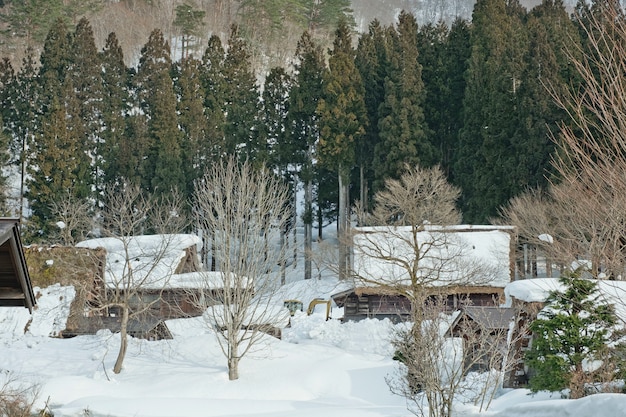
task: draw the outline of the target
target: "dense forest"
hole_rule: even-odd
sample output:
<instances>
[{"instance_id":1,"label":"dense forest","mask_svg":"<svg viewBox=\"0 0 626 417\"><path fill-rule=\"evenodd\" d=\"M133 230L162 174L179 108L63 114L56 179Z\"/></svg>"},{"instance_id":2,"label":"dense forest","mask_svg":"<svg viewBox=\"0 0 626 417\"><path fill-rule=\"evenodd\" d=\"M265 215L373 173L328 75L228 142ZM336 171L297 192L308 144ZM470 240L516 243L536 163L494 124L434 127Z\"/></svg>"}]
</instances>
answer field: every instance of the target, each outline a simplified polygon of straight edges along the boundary
<instances>
[{"instance_id":1,"label":"dense forest","mask_svg":"<svg viewBox=\"0 0 626 417\"><path fill-rule=\"evenodd\" d=\"M252 61L252 48L242 26L231 24L226 41L215 33L202 45L191 46L201 13L191 8L178 10L174 24L181 28L182 54L175 60L168 40L160 29L153 30L141 50L136 67L127 64L115 31L109 34L103 48L97 48L91 22L83 17L73 26L65 19L56 19L44 37L41 52L29 45L19 66L6 56L0 63L0 90L3 157L3 213L14 215L22 210L21 195L28 201L30 239L47 238L55 226L54 202L63 199L88 202L96 208L105 188L129 180L149 192L163 195L176 188L190 198L194 182L212 162L231 154L259 165L269 165L296 189L305 185L315 203L304 215L306 223L327 221L337 216L338 180L348 185L350 201L359 200L367 207L372 195L389 178L399 178L406 165L441 166L450 181L462 189L460 208L467 223L489 222L509 200L530 188L544 187L551 178L551 160L560 126L568 119L550 95L577 83L570 55L585 52L584 23L595 13L601 1L578 4L575 14L569 14L560 0L547 0L528 11L516 1L477 0L471 21L418 25L414 15L402 11L392 26L373 20L364 34L356 35L349 10L341 6L333 25L332 45L327 51L309 29L302 32L289 66L275 66L260 73Z\"/></svg>"}]
</instances>

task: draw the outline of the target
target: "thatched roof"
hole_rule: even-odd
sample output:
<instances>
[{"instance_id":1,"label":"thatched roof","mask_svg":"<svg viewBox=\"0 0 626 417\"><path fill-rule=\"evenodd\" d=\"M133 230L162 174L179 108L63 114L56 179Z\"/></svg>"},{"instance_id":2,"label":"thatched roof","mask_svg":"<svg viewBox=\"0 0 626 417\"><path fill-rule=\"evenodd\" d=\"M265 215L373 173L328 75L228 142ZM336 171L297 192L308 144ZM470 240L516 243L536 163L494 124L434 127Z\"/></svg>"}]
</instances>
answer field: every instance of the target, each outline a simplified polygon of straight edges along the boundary
<instances>
[{"instance_id":1,"label":"thatched roof","mask_svg":"<svg viewBox=\"0 0 626 417\"><path fill-rule=\"evenodd\" d=\"M67 327L75 327L84 314L85 308L89 301L97 297L102 285L106 253L103 249L93 249L59 246L39 246L33 245L23 249L26 259L33 286L44 288L58 283L64 286L73 286L77 292L70 308L70 313L67 323Z\"/></svg>"}]
</instances>

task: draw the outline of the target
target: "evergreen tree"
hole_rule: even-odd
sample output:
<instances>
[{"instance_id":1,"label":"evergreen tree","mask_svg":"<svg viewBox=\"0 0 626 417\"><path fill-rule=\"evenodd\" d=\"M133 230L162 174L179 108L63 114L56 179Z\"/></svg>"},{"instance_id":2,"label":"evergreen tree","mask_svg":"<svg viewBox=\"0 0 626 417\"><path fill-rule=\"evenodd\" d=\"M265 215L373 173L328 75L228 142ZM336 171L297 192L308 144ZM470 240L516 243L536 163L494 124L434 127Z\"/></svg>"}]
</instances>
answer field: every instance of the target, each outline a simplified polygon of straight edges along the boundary
<instances>
[{"instance_id":1,"label":"evergreen tree","mask_svg":"<svg viewBox=\"0 0 626 417\"><path fill-rule=\"evenodd\" d=\"M10 131L10 122L5 126L4 120L12 116L11 111L14 105L14 91L16 80L16 75L12 65L8 59L6 58L0 60L0 169L0 216L6 216L10 213L7 204L7 177L8 172L7 168L12 159L11 150L12 149L9 135Z\"/></svg>"},{"instance_id":2,"label":"evergreen tree","mask_svg":"<svg viewBox=\"0 0 626 417\"><path fill-rule=\"evenodd\" d=\"M578 49L579 41L578 34L561 0L544 0L541 5L535 7L530 13L526 24L529 40L527 55L524 60L527 64L519 90L522 97L519 110L520 140L515 142L514 152L517 164L510 174L516 178L519 188L515 190L516 194L526 188L543 188L548 187L552 169L552 159L555 149L554 142L551 135L560 130L562 121L567 119L565 111L557 106L549 92L561 94L567 86L573 86L577 81L573 78L574 71L570 60L567 55Z\"/></svg>"},{"instance_id":3,"label":"evergreen tree","mask_svg":"<svg viewBox=\"0 0 626 417\"><path fill-rule=\"evenodd\" d=\"M185 2L184 4L179 4L176 8L176 16L174 22L174 26L178 27L182 35L181 43L182 45L182 57L185 58L189 56L190 52L196 45L198 39L201 38L201 32L205 22L203 20L206 12L202 10L197 10Z\"/></svg>"},{"instance_id":4,"label":"evergreen tree","mask_svg":"<svg viewBox=\"0 0 626 417\"><path fill-rule=\"evenodd\" d=\"M351 28L355 25L354 19L352 15L351 2L348 0L304 0L303 3L308 22L307 29L310 33L314 34L318 32L331 33L333 29L341 27L344 24Z\"/></svg>"},{"instance_id":5,"label":"evergreen tree","mask_svg":"<svg viewBox=\"0 0 626 417\"><path fill-rule=\"evenodd\" d=\"M19 217L22 219L24 203L23 199L25 190L26 167L29 163L27 148L34 145L34 138L40 128L41 118L41 112L40 87L33 48L27 48L26 55L15 79L15 83L12 89L12 104L10 108L10 115L7 120L12 141L10 146L13 157L13 162L19 166L20 179L19 202Z\"/></svg>"},{"instance_id":6,"label":"evergreen tree","mask_svg":"<svg viewBox=\"0 0 626 417\"><path fill-rule=\"evenodd\" d=\"M185 189L180 145L181 141L181 133L179 129L176 108L176 97L174 91L173 81L170 74L171 66L170 49L160 30L154 30L151 34L146 45L142 48L138 71L136 77L137 95L140 101L140 105L147 117L147 153L143 167L142 174L144 187L158 194L167 193L174 189L181 190Z\"/></svg>"},{"instance_id":7,"label":"evergreen tree","mask_svg":"<svg viewBox=\"0 0 626 417\"><path fill-rule=\"evenodd\" d=\"M461 131L454 169L454 177L457 184L462 189L461 206L465 221L476 223L481 223L496 215L499 208L520 191L520 186L515 176L516 156L513 151L517 141L525 140L521 134L519 121L521 96L520 91L525 64L524 58L527 48L527 38L522 22L524 12L516 1L506 3L499 0L479 0L474 8L471 37L471 48L464 102L464 126Z\"/></svg>"},{"instance_id":8,"label":"evergreen tree","mask_svg":"<svg viewBox=\"0 0 626 417\"><path fill-rule=\"evenodd\" d=\"M334 169L338 173L339 193L338 233L340 242L339 249L339 278L344 279L347 275L349 264L348 249L344 240L349 227L348 219L349 191L350 172L355 160L355 148L364 135L367 118L364 97L365 93L361 78L354 62L355 54L351 44L351 37L348 25L345 20L341 20L337 29L329 62L329 71L325 73L323 97L319 102L317 109L320 119L319 159L326 167Z\"/></svg>"},{"instance_id":9,"label":"evergreen tree","mask_svg":"<svg viewBox=\"0 0 626 417\"><path fill-rule=\"evenodd\" d=\"M175 65L175 83L178 100L178 107L179 123L182 134L181 154L186 187L184 191L187 197L191 197L194 190L194 182L202 176L207 163L206 152L202 148L207 138L206 132L208 127L204 109L205 92L201 81L202 67L202 62L192 57L186 57Z\"/></svg>"},{"instance_id":10,"label":"evergreen tree","mask_svg":"<svg viewBox=\"0 0 626 417\"><path fill-rule=\"evenodd\" d=\"M367 111L368 124L365 128L365 136L358 147L356 156L359 167L359 185L360 193L359 200L363 203L363 207L367 212L370 198L369 191L372 187L374 176L374 152L380 140L378 124L379 124L379 109L385 98L385 80L388 76L389 54L385 31L379 21L375 20L370 23L368 32L360 36L356 52L355 64L361 76L365 90L364 98Z\"/></svg>"},{"instance_id":11,"label":"evergreen tree","mask_svg":"<svg viewBox=\"0 0 626 417\"><path fill-rule=\"evenodd\" d=\"M8 166L10 159L9 147L10 143L9 137L6 133L5 129L1 127L4 125L2 117L0 115L0 167L4 167ZM11 210L7 203L8 180L7 177L6 170L0 170L0 216L5 216L9 215Z\"/></svg>"},{"instance_id":12,"label":"evergreen tree","mask_svg":"<svg viewBox=\"0 0 626 417\"><path fill-rule=\"evenodd\" d=\"M7 22L11 32L20 37L26 38L29 46L41 43L46 37L54 22L60 18L64 18L64 9L63 0L13 0L11 3L11 12L3 16L3 20Z\"/></svg>"},{"instance_id":13,"label":"evergreen tree","mask_svg":"<svg viewBox=\"0 0 626 417\"><path fill-rule=\"evenodd\" d=\"M288 165L293 162L293 154L285 153L281 147L287 143L290 135L289 122L288 118L289 114L289 97L293 82L292 78L283 67L275 67L270 70L265 80L262 97L262 106L261 131L264 143L267 143L267 152L270 165L274 167L281 173L283 177L289 178Z\"/></svg>"},{"instance_id":14,"label":"evergreen tree","mask_svg":"<svg viewBox=\"0 0 626 417\"><path fill-rule=\"evenodd\" d=\"M429 129L429 136L428 141L436 147L440 156L440 164L445 173L450 177L450 165L459 130L462 125L462 102L465 86L463 78L466 68L466 62L469 56L469 30L466 22L459 19L454 22L450 29L442 22L422 26L418 34L418 49L420 53L418 59L423 69L422 74L425 92L424 110L425 122Z\"/></svg>"},{"instance_id":15,"label":"evergreen tree","mask_svg":"<svg viewBox=\"0 0 626 417\"><path fill-rule=\"evenodd\" d=\"M224 64L225 52L223 48L221 40L218 36L214 35L209 39L208 45L203 56L202 63L201 81L205 93L204 104L207 121L207 126L206 137L201 145L202 153L200 157L204 160L209 161L216 161L225 151L225 125L226 121L225 110L225 93Z\"/></svg>"},{"instance_id":16,"label":"evergreen tree","mask_svg":"<svg viewBox=\"0 0 626 417\"><path fill-rule=\"evenodd\" d=\"M70 39L71 43L68 66L66 74L66 80L71 80L74 94L78 104L74 118L74 124L81 125L80 129L84 136L79 139L92 159L91 175L88 181L92 184L97 196L103 191L103 141L102 132L104 127L102 118L103 110L102 106L104 98L102 78L102 69L94 38L93 31L89 22L86 18L82 18L78 23L74 32Z\"/></svg>"},{"instance_id":17,"label":"evergreen tree","mask_svg":"<svg viewBox=\"0 0 626 417\"><path fill-rule=\"evenodd\" d=\"M100 56L103 91L102 112L103 129L101 134L103 143L100 154L103 160L104 181L104 187L119 183L123 178L129 181L136 181L137 177L133 173L139 164L139 159L136 151L130 146L134 137L126 135L126 126L127 106L130 101L129 92L129 72L124 63L123 52L116 35L112 32L108 36Z\"/></svg>"},{"instance_id":18,"label":"evergreen tree","mask_svg":"<svg viewBox=\"0 0 626 417\"><path fill-rule=\"evenodd\" d=\"M240 35L237 25L232 25L223 67L225 100L226 106L226 121L224 129L226 150L227 154L238 154L241 159L247 159L256 163L262 163L261 152L264 147L259 140L259 129L258 125L259 109L259 99L255 76L252 70L248 48L244 40Z\"/></svg>"},{"instance_id":19,"label":"evergreen tree","mask_svg":"<svg viewBox=\"0 0 626 417\"><path fill-rule=\"evenodd\" d=\"M313 198L313 190L315 175L314 159L317 151L317 142L319 138L319 116L316 110L323 95L323 79L325 72L325 65L322 50L313 40L309 32L305 30L298 42L296 51L295 84L291 90L289 100L289 120L290 134L279 147L279 153L281 160L288 164L290 159L296 166L300 166L299 176L304 184L304 203L305 207L303 219L305 231L305 279L311 279L311 267L310 250L312 246ZM293 186L294 190L297 184L294 178Z\"/></svg>"},{"instance_id":20,"label":"evergreen tree","mask_svg":"<svg viewBox=\"0 0 626 417\"><path fill-rule=\"evenodd\" d=\"M385 99L380 108L379 121L380 140L375 151L375 165L376 178L375 189L382 188L385 178L398 178L403 171L405 164L418 165L425 167L431 166L439 161L437 148L429 141L428 128L425 122L423 106L425 92L421 74L422 70L418 60L417 35L417 23L413 16L403 11L399 15L396 33L390 32L390 71L385 83Z\"/></svg>"},{"instance_id":21,"label":"evergreen tree","mask_svg":"<svg viewBox=\"0 0 626 417\"><path fill-rule=\"evenodd\" d=\"M443 66L445 70L445 90L447 94L447 102L439 119L444 121L447 117L447 122L438 126L434 123L433 130L439 130L439 140L441 151L441 165L449 180L453 180L453 165L458 145L458 134L463 125L463 116L464 112L463 103L466 85L465 79L470 53L470 29L468 24L465 20L457 19L452 24L447 38L443 55Z\"/></svg>"},{"instance_id":22,"label":"evergreen tree","mask_svg":"<svg viewBox=\"0 0 626 417\"><path fill-rule=\"evenodd\" d=\"M559 391L569 387L571 398L579 398L585 395L585 384L595 382L595 374L599 375L612 365L611 352L613 344L621 335L614 330L617 319L613 306L606 303L605 299L598 293L598 282L581 277L582 270L564 273L559 280L563 288L550 294L545 308L530 326L535 336L527 357L527 363L536 372L530 381L530 388L534 393L540 390ZM602 361L600 367L593 371L584 368L585 363L591 364L595 361Z\"/></svg>"},{"instance_id":23,"label":"evergreen tree","mask_svg":"<svg viewBox=\"0 0 626 417\"><path fill-rule=\"evenodd\" d=\"M81 139L85 133L80 130L80 123L76 121L77 101L72 93L73 87L70 80L65 85L64 91L67 95L67 101L60 102L58 98L54 98L49 110L43 118L41 132L37 135L33 146L30 150L32 156L27 167L29 175L27 196L32 213L29 222L29 231L35 239L48 236L52 230L54 220L52 216L51 204L68 194L80 199L88 196L90 192L89 173L90 160L85 152Z\"/></svg>"},{"instance_id":24,"label":"evergreen tree","mask_svg":"<svg viewBox=\"0 0 626 417\"><path fill-rule=\"evenodd\" d=\"M46 112L51 104L57 99L60 101L62 96L62 91L68 68L70 64L71 40L67 25L62 19L58 19L52 26L46 38L42 52L40 57L39 80L41 87L42 110Z\"/></svg>"}]
</instances>

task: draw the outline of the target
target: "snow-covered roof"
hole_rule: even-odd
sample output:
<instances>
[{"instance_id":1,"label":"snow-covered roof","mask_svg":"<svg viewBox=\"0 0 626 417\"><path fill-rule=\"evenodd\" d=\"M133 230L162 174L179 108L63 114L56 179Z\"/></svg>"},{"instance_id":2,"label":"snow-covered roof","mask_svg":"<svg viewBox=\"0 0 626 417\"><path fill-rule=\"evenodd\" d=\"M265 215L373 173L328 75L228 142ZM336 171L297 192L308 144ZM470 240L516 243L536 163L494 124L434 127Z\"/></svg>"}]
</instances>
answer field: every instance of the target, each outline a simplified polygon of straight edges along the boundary
<instances>
[{"instance_id":1,"label":"snow-covered roof","mask_svg":"<svg viewBox=\"0 0 626 417\"><path fill-rule=\"evenodd\" d=\"M161 288L165 286L172 287L172 283L178 279L182 282L189 281L191 277L185 276L176 278L175 273L181 261L185 256L185 250L195 245L200 246L202 241L198 236L191 234L161 234L126 237L113 237L92 239L81 242L75 246L94 249L99 247L106 249L105 283L110 288L131 285L140 285L145 288Z\"/></svg>"},{"instance_id":2,"label":"snow-covered roof","mask_svg":"<svg viewBox=\"0 0 626 417\"><path fill-rule=\"evenodd\" d=\"M416 269L424 282L434 286L454 285L504 287L511 281L511 266L510 251L512 226L460 225L443 227L430 225L425 227L413 237L411 227L377 227L357 228L354 238L354 272L368 282L395 284L409 283L407 267ZM419 247L419 255L416 255L415 247Z\"/></svg>"},{"instance_id":3,"label":"snow-covered roof","mask_svg":"<svg viewBox=\"0 0 626 417\"><path fill-rule=\"evenodd\" d=\"M252 284L251 280L243 278L237 283L235 283L235 274L231 273L230 276L230 280L227 280L223 272L217 271L200 271L196 272L192 272L172 275L169 279L167 285L168 288L184 289L190 289L199 288L211 290L212 289L221 289L229 282L233 283L232 288L246 288L248 284Z\"/></svg>"},{"instance_id":4,"label":"snow-covered roof","mask_svg":"<svg viewBox=\"0 0 626 417\"><path fill-rule=\"evenodd\" d=\"M552 291L563 291L565 288L557 278L534 278L532 279L520 280L509 283L505 288L506 306L511 306L514 298L521 301L528 302L545 302ZM613 304L618 317L626 321L626 281L597 280L599 293L608 304Z\"/></svg>"}]
</instances>

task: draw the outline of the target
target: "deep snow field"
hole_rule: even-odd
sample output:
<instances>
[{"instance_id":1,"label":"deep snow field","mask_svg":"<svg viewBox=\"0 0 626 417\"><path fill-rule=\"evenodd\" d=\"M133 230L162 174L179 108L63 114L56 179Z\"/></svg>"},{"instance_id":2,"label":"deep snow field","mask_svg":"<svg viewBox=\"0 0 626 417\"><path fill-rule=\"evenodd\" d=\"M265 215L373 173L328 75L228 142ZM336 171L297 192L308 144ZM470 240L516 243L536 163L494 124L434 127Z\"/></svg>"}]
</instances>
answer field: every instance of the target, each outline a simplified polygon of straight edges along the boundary
<instances>
[{"instance_id":1,"label":"deep snow field","mask_svg":"<svg viewBox=\"0 0 626 417\"><path fill-rule=\"evenodd\" d=\"M38 393L36 408L40 409L47 405L56 417L171 417L256 416L281 417L407 417L412 415L406 408L404 399L390 393L386 380L398 374L398 364L392 360L393 350L388 340L394 326L389 321L365 320L357 323L340 321L342 309L333 308L333 319L326 322L322 306L312 316L297 312L290 328L284 329L282 340L267 336L255 352L250 353L240 362L240 380L228 381L226 362L211 330L198 319L181 319L166 322L174 336L173 340L149 341L132 338L122 372L116 375L112 371L119 345L119 336L104 330L93 336L81 336L70 339L50 337L63 329L74 288L57 286L36 290L39 304L25 333L24 329L31 318L25 308L0 308L0 385L9 378L26 386L35 386ZM601 394L574 401L561 399L560 393L530 395L528 390L501 391L488 410L479 414L477 405L458 403L455 410L458 416L537 417L609 417L626 416L626 394ZM337 280L330 275L308 281L302 280L301 261L296 268L290 268L287 285L282 288L282 299L297 298L307 304L314 297L326 298L338 291Z\"/></svg>"}]
</instances>

